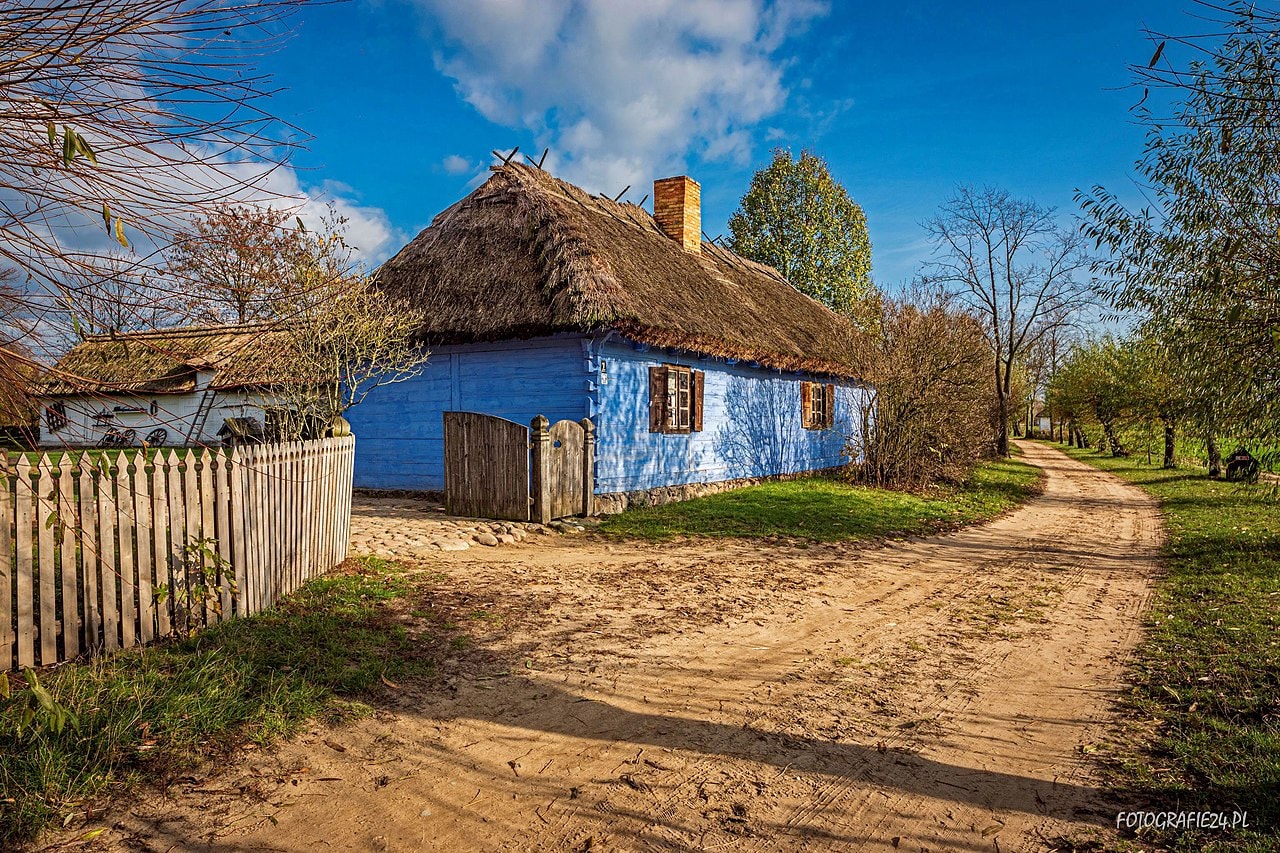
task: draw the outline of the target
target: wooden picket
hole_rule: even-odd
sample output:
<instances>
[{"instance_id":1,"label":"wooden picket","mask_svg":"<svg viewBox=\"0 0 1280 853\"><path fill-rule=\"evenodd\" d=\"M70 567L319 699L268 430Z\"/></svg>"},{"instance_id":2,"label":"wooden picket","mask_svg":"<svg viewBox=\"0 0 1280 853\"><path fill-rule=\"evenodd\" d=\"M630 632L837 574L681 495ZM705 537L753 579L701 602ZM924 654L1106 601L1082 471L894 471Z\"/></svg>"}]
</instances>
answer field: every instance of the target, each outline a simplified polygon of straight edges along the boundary
<instances>
[{"instance_id":1,"label":"wooden picket","mask_svg":"<svg viewBox=\"0 0 1280 853\"><path fill-rule=\"evenodd\" d=\"M0 670L52 664L88 652L132 647L185 630L260 611L345 559L350 529L354 439L349 436L312 441L188 452L161 450L151 458L134 450L110 455L97 451L0 456L0 524Z\"/></svg>"}]
</instances>

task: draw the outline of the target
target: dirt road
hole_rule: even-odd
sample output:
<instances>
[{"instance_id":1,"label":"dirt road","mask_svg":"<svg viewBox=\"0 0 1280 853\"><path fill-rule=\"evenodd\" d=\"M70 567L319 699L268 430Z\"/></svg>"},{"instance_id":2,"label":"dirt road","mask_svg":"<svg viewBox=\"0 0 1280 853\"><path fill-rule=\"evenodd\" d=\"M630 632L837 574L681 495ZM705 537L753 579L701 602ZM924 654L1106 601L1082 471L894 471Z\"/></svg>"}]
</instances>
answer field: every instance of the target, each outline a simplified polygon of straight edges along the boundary
<instances>
[{"instance_id":1,"label":"dirt road","mask_svg":"<svg viewBox=\"0 0 1280 853\"><path fill-rule=\"evenodd\" d=\"M860 551L707 544L612 546L596 541L559 541L432 557L426 568L448 574L445 588L489 621L474 647L444 661L440 683L396 690L398 705L370 720L335 730L317 729L269 756L255 756L135 805L103 839L133 849L300 850L572 850L643 849L1040 850L1064 835L1102 834L1115 817L1090 772L1092 746L1102 737L1125 657L1138 638L1160 535L1157 508L1143 493L1042 445L1024 444L1026 458L1048 470L1045 495L994 523L956 534Z\"/></svg>"}]
</instances>

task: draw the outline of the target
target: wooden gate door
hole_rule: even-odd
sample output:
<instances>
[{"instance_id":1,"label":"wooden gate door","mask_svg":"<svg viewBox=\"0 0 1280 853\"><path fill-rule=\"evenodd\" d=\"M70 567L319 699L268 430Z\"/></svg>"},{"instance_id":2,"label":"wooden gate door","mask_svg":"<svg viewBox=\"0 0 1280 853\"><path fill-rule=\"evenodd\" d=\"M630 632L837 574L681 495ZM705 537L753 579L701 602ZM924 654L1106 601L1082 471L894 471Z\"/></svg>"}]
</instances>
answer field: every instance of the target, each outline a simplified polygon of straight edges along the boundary
<instances>
[{"instance_id":1,"label":"wooden gate door","mask_svg":"<svg viewBox=\"0 0 1280 853\"><path fill-rule=\"evenodd\" d=\"M532 441L532 519L545 524L556 518L591 514L593 501L595 427L588 418L577 423L565 419L549 426L548 419L540 415L531 421Z\"/></svg>"},{"instance_id":2,"label":"wooden gate door","mask_svg":"<svg viewBox=\"0 0 1280 853\"><path fill-rule=\"evenodd\" d=\"M583 456L585 431L580 424L567 420L560 420L549 428L550 446L548 464L548 477L550 514L552 519L583 514L584 474L584 460Z\"/></svg>"},{"instance_id":3,"label":"wooden gate door","mask_svg":"<svg viewBox=\"0 0 1280 853\"><path fill-rule=\"evenodd\" d=\"M527 521L530 515L529 427L497 417L469 412L444 412L445 491L446 510L451 515Z\"/></svg>"}]
</instances>

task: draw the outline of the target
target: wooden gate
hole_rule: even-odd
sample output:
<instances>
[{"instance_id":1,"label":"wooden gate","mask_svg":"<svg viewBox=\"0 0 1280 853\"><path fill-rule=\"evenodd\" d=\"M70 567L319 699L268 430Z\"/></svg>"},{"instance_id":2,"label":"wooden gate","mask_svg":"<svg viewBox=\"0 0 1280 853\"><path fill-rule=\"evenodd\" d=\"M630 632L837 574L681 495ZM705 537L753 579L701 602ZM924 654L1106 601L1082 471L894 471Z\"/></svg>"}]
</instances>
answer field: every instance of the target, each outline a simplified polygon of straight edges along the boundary
<instances>
[{"instance_id":1,"label":"wooden gate","mask_svg":"<svg viewBox=\"0 0 1280 853\"><path fill-rule=\"evenodd\" d=\"M594 485L594 427L588 418L578 422L563 420L551 426L545 416L535 416L529 428L501 418L470 412L445 412L444 416L446 509L452 515L546 522L560 517L591 514Z\"/></svg>"},{"instance_id":2,"label":"wooden gate","mask_svg":"<svg viewBox=\"0 0 1280 853\"><path fill-rule=\"evenodd\" d=\"M444 412L445 493L446 511L452 515L528 521L530 512L529 427L501 418L470 412Z\"/></svg>"},{"instance_id":3,"label":"wooden gate","mask_svg":"<svg viewBox=\"0 0 1280 853\"><path fill-rule=\"evenodd\" d=\"M594 430L589 418L577 423L565 419L549 426L546 417L538 416L532 421L533 477L533 519L545 523L556 518L575 515L590 515L591 509L590 500L593 492Z\"/></svg>"}]
</instances>

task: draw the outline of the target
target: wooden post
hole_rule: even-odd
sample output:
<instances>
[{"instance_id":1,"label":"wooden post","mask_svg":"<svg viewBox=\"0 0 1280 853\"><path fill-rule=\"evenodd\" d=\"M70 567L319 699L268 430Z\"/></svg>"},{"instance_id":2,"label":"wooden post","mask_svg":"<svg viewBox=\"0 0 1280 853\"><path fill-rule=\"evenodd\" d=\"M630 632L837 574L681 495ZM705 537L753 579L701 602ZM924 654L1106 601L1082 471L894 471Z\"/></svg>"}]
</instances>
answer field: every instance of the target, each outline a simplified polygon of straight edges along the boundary
<instances>
[{"instance_id":1,"label":"wooden post","mask_svg":"<svg viewBox=\"0 0 1280 853\"><path fill-rule=\"evenodd\" d=\"M105 454L99 458L96 480L98 488L98 528L99 532L97 562L102 606L101 615L103 634L103 647L108 651L119 649L120 613L117 598L119 575L115 531L118 511L114 489L113 469L109 458Z\"/></svg>"},{"instance_id":2,"label":"wooden post","mask_svg":"<svg viewBox=\"0 0 1280 853\"><path fill-rule=\"evenodd\" d=\"M13 607L13 587L15 562L12 558L11 528L14 509L10 495L10 461L7 449L0 449L0 671L6 671L14 666L13 654L16 637L12 629Z\"/></svg>"},{"instance_id":3,"label":"wooden post","mask_svg":"<svg viewBox=\"0 0 1280 853\"><path fill-rule=\"evenodd\" d=\"M57 617L55 575L55 532L52 525L57 508L53 491L52 465L48 454L42 454L37 469L36 504L37 540L39 575L40 617L39 630L40 664L45 665L57 663Z\"/></svg>"},{"instance_id":4,"label":"wooden post","mask_svg":"<svg viewBox=\"0 0 1280 853\"><path fill-rule=\"evenodd\" d=\"M589 418L584 418L579 422L584 431L583 442L583 504L582 513L585 518L593 515L594 493L594 459L596 438L594 425Z\"/></svg>"},{"instance_id":5,"label":"wooden post","mask_svg":"<svg viewBox=\"0 0 1280 853\"><path fill-rule=\"evenodd\" d=\"M542 524L548 524L551 520L550 469L550 458L551 442L548 419L542 415L538 415L531 422L531 437L532 459L531 471L532 511L532 520Z\"/></svg>"},{"instance_id":6,"label":"wooden post","mask_svg":"<svg viewBox=\"0 0 1280 853\"><path fill-rule=\"evenodd\" d=\"M64 660L70 660L79 655L81 641L79 575L77 557L77 545L75 531L78 526L72 472L74 457L66 452L59 463L58 496L61 534L60 555L62 598L62 632L64 644ZM7 473L5 493L7 498ZM6 546L4 553L7 558L8 551ZM5 523L5 534L9 533ZM0 652L1 660L4 652Z\"/></svg>"},{"instance_id":7,"label":"wooden post","mask_svg":"<svg viewBox=\"0 0 1280 853\"><path fill-rule=\"evenodd\" d=\"M236 585L235 612L236 616L246 616L249 612L247 561L247 527L245 519L245 509L247 485L239 449L233 445L226 455L226 464L229 472L230 512L229 526L232 549L231 563Z\"/></svg>"},{"instance_id":8,"label":"wooden post","mask_svg":"<svg viewBox=\"0 0 1280 853\"><path fill-rule=\"evenodd\" d=\"M156 636L156 609L154 599L155 586L154 535L152 516L154 482L149 467L148 453L145 449L135 457L136 468L131 464L135 496L135 537L137 545L136 557L138 572L138 596L140 643L149 644Z\"/></svg>"}]
</instances>

